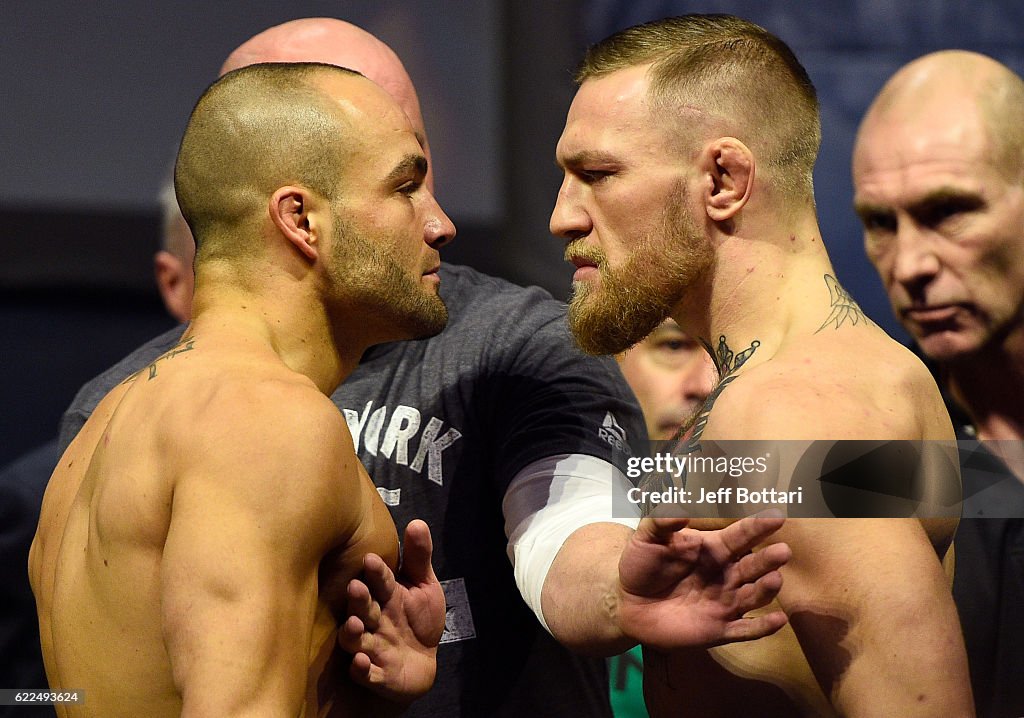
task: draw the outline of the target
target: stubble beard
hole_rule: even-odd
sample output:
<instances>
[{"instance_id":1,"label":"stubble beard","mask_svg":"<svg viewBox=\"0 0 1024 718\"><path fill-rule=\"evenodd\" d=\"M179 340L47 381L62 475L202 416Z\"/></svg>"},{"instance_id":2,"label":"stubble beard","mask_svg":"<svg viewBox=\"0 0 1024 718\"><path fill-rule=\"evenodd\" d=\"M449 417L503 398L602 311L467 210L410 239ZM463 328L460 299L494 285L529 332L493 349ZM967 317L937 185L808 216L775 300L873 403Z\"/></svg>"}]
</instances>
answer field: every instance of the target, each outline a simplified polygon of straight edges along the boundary
<instances>
[{"instance_id":1,"label":"stubble beard","mask_svg":"<svg viewBox=\"0 0 1024 718\"><path fill-rule=\"evenodd\" d=\"M617 354L633 346L649 335L683 298L687 291L712 263L712 252L696 225L686 213L682 193L676 192L669 203L662 226L639 241L624 264L614 269L610 268L600 251L591 250L590 254L598 263L600 281L598 287L583 281L574 283L568 316L570 327L577 343L584 352L593 355Z\"/></svg>"},{"instance_id":2,"label":"stubble beard","mask_svg":"<svg viewBox=\"0 0 1024 718\"><path fill-rule=\"evenodd\" d=\"M343 294L346 301L363 308L369 315L350 320L370 322L387 329L401 339L415 339L432 337L444 329L448 320L447 308L433 287L425 287L411 276L372 238L367 239L345 223L336 222L334 232L334 255L330 272L333 281Z\"/></svg>"}]
</instances>

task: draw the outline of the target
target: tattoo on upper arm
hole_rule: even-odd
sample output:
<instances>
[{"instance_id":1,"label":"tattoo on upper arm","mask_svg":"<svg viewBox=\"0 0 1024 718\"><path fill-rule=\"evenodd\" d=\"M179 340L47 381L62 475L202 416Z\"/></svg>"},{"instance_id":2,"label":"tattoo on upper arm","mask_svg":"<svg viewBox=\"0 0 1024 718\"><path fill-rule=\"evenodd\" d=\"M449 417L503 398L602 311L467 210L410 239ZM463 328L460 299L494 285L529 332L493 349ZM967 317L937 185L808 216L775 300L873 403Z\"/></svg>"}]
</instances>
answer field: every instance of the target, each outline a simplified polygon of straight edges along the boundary
<instances>
[{"instance_id":1,"label":"tattoo on upper arm","mask_svg":"<svg viewBox=\"0 0 1024 718\"><path fill-rule=\"evenodd\" d=\"M825 273L824 279L830 293L831 310L828 317L815 333L819 332L827 326L832 325L837 329L848 319L852 325L862 322L873 325L847 291L839 284L837 278Z\"/></svg>"},{"instance_id":2,"label":"tattoo on upper arm","mask_svg":"<svg viewBox=\"0 0 1024 718\"><path fill-rule=\"evenodd\" d=\"M163 360L171 359L179 354L190 351L194 348L195 337L190 336L182 338L173 348L157 358L145 368L134 373L127 377L121 384L126 384L132 382L144 372L148 373L148 380L151 380L157 376L157 363Z\"/></svg>"}]
</instances>

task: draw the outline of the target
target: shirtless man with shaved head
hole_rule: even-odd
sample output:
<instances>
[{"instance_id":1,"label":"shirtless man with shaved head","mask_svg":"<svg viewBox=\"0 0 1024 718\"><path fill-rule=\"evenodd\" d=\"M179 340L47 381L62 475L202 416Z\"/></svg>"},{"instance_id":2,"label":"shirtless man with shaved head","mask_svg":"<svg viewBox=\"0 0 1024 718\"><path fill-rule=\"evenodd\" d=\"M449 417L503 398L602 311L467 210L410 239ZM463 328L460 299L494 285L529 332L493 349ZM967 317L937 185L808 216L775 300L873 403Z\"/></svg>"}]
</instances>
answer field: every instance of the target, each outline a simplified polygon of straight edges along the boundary
<instances>
[{"instance_id":1,"label":"shirtless man with shaved head","mask_svg":"<svg viewBox=\"0 0 1024 718\"><path fill-rule=\"evenodd\" d=\"M1017 718L1024 714L1024 685L1019 676L1024 662L1024 571L1020 560L1024 553L1024 337L1024 107L1024 80L1007 67L984 55L963 51L945 51L922 56L896 72L876 98L860 126L853 157L854 205L864 227L865 248L888 293L895 313L923 352L936 365L947 392L968 417L958 428L958 438L983 442L972 455L964 448L965 511L956 535L954 594L963 625L978 715L988 718Z\"/></svg>"},{"instance_id":2,"label":"shirtless man with shaved head","mask_svg":"<svg viewBox=\"0 0 1024 718\"><path fill-rule=\"evenodd\" d=\"M257 65L230 73L209 88L194 109L175 164L175 193L197 243L196 286L191 322L178 344L107 394L61 459L44 496L40 525L30 555L30 576L38 607L42 647L50 684L84 689L84 706L58 706L58 713L115 716L367 715L380 709L339 670L336 633L347 608L346 586L371 551L396 564L398 547L394 523L355 455L348 427L329 397L371 344L437 334L448 318L437 292L438 250L456 231L425 185L427 160L406 115L382 89L356 73L330 65ZM416 647L431 657L443 625L443 601L429 606L433 625Z\"/></svg>"}]
</instances>

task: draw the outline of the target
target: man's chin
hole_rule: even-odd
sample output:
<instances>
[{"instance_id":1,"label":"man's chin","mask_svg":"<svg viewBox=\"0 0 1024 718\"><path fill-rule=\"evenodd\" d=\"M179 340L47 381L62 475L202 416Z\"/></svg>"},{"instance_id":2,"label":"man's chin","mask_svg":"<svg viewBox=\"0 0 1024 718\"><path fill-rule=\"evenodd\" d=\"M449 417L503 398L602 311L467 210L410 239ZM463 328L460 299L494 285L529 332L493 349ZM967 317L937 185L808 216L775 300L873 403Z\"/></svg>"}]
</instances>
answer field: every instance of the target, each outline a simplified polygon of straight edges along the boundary
<instances>
[{"instance_id":1,"label":"man's chin","mask_svg":"<svg viewBox=\"0 0 1024 718\"><path fill-rule=\"evenodd\" d=\"M403 298L393 297L386 310L382 313L380 318L389 317L386 323L390 323L394 334L387 341L398 341L424 339L437 335L446 327L449 318L447 308L441 298L433 288L424 288L417 291L411 291Z\"/></svg>"},{"instance_id":2,"label":"man's chin","mask_svg":"<svg viewBox=\"0 0 1024 718\"><path fill-rule=\"evenodd\" d=\"M981 347L981 343L976 337L961 331L946 330L917 335L915 339L923 354L931 360L940 363L953 363L969 359L977 354Z\"/></svg>"},{"instance_id":3,"label":"man's chin","mask_svg":"<svg viewBox=\"0 0 1024 718\"><path fill-rule=\"evenodd\" d=\"M440 333L447 325L449 318L447 307L434 289L423 305L424 310L419 316L415 338L419 339L432 337Z\"/></svg>"},{"instance_id":4,"label":"man's chin","mask_svg":"<svg viewBox=\"0 0 1024 718\"><path fill-rule=\"evenodd\" d=\"M639 317L625 316L609 312L601 311L602 307L574 299L570 305L568 318L570 329L579 348L587 354L598 356L618 354L634 346L645 338L661 320L660 318L652 322L641 322Z\"/></svg>"}]
</instances>

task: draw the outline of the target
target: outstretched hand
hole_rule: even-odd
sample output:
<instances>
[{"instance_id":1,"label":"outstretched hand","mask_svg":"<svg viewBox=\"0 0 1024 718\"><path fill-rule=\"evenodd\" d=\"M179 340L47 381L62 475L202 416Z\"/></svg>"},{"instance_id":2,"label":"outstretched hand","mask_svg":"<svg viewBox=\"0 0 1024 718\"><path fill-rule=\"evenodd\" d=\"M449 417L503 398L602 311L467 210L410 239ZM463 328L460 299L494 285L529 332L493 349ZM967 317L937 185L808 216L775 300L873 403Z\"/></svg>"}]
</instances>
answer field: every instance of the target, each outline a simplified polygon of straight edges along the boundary
<instances>
[{"instance_id":1,"label":"outstretched hand","mask_svg":"<svg viewBox=\"0 0 1024 718\"><path fill-rule=\"evenodd\" d=\"M726 642L751 640L774 633L787 622L786 616L781 610L745 619L744 614L769 603L781 589L782 577L778 570L792 555L785 543L771 544L751 554L753 547L763 542L783 524L784 519L754 516L742 519L720 530L702 531L687 528L687 518L644 518L621 554L616 617L621 631L646 646L661 649L719 645Z\"/></svg>"},{"instance_id":2,"label":"outstretched hand","mask_svg":"<svg viewBox=\"0 0 1024 718\"><path fill-rule=\"evenodd\" d=\"M423 521L414 520L406 527L402 566L397 579L385 562L374 553L364 556L362 580L353 579L347 587L349 617L338 631L338 645L353 655L349 674L354 682L389 700L406 703L424 694L432 685L436 671L436 650L444 628L445 612L444 594L430 563L432 544L429 529Z\"/></svg>"}]
</instances>

